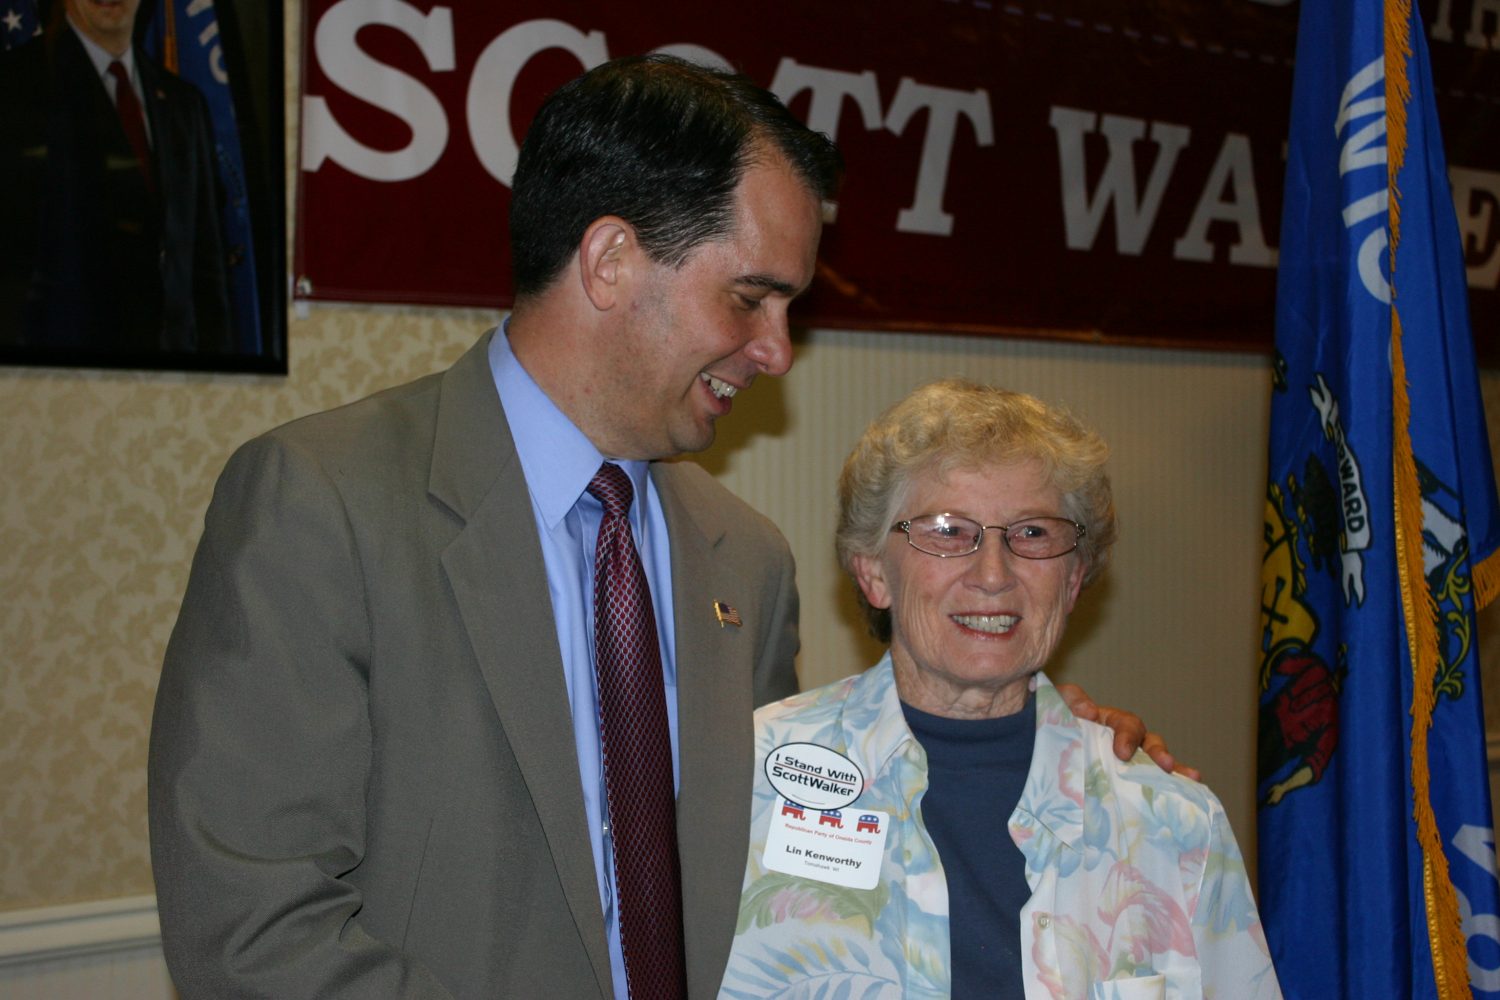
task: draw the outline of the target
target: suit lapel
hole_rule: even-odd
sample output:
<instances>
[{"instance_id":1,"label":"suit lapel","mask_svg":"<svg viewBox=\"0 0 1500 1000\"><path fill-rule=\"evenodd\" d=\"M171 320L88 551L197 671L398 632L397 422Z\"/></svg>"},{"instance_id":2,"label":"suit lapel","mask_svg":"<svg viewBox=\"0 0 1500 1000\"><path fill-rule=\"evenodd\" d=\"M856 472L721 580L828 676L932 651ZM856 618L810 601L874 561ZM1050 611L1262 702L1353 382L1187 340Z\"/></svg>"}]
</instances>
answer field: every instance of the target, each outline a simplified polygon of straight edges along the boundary
<instances>
[{"instance_id":1,"label":"suit lapel","mask_svg":"<svg viewBox=\"0 0 1500 1000\"><path fill-rule=\"evenodd\" d=\"M677 807L679 851L683 874L684 925L690 997L717 995L733 936L748 840L752 779L752 683L756 629L751 620L742 627L722 627L713 614L713 601L720 599L744 608L740 595L746 588L734 578L743 567L720 567L716 551L732 527L719 514L720 505L700 492L674 463L653 463L652 472L668 525L671 542L678 694L680 792Z\"/></svg>"},{"instance_id":2,"label":"suit lapel","mask_svg":"<svg viewBox=\"0 0 1500 1000\"><path fill-rule=\"evenodd\" d=\"M609 961L570 720L571 716L542 555L528 493L490 371L487 335L443 376L429 491L466 522L441 557L475 654L509 744L528 787L567 900L604 995L610 995Z\"/></svg>"},{"instance_id":3,"label":"suit lapel","mask_svg":"<svg viewBox=\"0 0 1500 1000\"><path fill-rule=\"evenodd\" d=\"M499 719L530 790L568 902L603 993L610 995L609 961L584 810L562 665L528 491L489 370L487 335L443 376L429 490L465 522L463 529L444 552L443 563ZM745 586L735 580L736 567L719 567L715 552L731 527L719 514L719 505L670 463L653 463L652 471L670 536L674 596L681 788L678 803L678 833L683 872L684 923L690 996L716 996L732 941L745 856L750 810L755 622L725 629L715 619L711 602L720 598L734 605Z\"/></svg>"}]
</instances>

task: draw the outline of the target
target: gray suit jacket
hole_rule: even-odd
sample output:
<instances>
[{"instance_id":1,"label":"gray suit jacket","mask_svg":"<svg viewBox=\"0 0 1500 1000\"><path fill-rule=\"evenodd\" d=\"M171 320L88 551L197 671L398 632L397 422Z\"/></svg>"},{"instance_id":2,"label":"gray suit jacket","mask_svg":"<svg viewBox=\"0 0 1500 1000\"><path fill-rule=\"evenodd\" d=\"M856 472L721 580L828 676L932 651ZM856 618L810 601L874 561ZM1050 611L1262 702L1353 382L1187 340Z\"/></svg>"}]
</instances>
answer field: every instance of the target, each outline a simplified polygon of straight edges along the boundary
<instances>
[{"instance_id":1,"label":"gray suit jacket","mask_svg":"<svg viewBox=\"0 0 1500 1000\"><path fill-rule=\"evenodd\" d=\"M488 335L448 371L279 428L239 449L218 483L161 675L148 768L151 840L166 958L183 998L609 997L610 971L555 627L528 494L487 364ZM689 987L694 998L715 995L731 945L747 839L752 779L752 707L793 692L797 602L790 551L775 528L691 463L656 463L652 468L671 538L681 750L678 813ZM720 626L711 609L715 599L736 607L744 627Z\"/></svg>"}]
</instances>

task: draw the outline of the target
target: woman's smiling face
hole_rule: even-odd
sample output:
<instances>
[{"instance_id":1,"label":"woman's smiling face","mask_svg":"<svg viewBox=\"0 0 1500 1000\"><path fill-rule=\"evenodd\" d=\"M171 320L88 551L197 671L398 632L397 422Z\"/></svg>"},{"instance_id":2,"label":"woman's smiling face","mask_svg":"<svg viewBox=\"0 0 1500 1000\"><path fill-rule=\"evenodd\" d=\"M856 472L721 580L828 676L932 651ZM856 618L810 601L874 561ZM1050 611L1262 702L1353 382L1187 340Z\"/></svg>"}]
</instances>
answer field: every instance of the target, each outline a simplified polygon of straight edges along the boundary
<instances>
[{"instance_id":1,"label":"woman's smiling face","mask_svg":"<svg viewBox=\"0 0 1500 1000\"><path fill-rule=\"evenodd\" d=\"M1078 551L1045 560L1023 559L1008 551L998 531L990 530L976 553L960 557L938 558L911 547L902 533L892 532L878 555L854 557L855 576L871 605L890 609L892 620L891 653L900 695L908 704L933 714L955 717L989 717L1014 713L1024 702L1031 678L1054 652L1079 592L1085 568ZM1063 516L1061 492L1047 481L1038 462L1022 461L940 473L929 470L911 481L897 518L945 512L970 518L983 525L1005 525L1030 516Z\"/></svg>"}]
</instances>

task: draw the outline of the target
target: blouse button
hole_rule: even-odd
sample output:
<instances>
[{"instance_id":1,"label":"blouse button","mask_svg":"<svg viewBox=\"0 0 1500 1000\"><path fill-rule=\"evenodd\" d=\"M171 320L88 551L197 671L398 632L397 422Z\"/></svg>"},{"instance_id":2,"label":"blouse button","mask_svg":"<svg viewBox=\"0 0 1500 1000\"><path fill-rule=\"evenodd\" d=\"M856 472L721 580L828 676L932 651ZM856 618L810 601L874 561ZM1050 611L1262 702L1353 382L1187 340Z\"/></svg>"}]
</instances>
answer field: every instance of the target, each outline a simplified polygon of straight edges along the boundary
<instances>
[{"instance_id":1,"label":"blouse button","mask_svg":"<svg viewBox=\"0 0 1500 1000\"><path fill-rule=\"evenodd\" d=\"M1038 924L1041 928L1045 929L1050 926L1050 917L1046 915L1041 915L1038 919Z\"/></svg>"}]
</instances>

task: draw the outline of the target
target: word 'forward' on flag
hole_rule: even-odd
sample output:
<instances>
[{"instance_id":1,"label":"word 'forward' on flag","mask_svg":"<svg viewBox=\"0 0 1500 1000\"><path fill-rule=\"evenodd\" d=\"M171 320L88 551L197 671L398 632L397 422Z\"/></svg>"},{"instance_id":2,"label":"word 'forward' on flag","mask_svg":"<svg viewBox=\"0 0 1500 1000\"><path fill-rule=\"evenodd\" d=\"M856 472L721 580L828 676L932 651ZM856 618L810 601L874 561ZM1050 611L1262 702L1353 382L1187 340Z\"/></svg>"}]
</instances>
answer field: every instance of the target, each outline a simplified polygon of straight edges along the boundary
<instances>
[{"instance_id":1,"label":"word 'forward' on flag","mask_svg":"<svg viewBox=\"0 0 1500 1000\"><path fill-rule=\"evenodd\" d=\"M1500 998L1500 920L1474 615L1500 588L1496 494L1468 322L1462 251L1447 181L1421 21L1409 1L1354 0L1301 5L1278 280L1276 347L1261 605L1259 777L1260 910L1285 995L1304 998Z\"/></svg>"}]
</instances>

